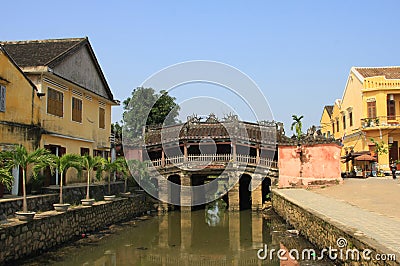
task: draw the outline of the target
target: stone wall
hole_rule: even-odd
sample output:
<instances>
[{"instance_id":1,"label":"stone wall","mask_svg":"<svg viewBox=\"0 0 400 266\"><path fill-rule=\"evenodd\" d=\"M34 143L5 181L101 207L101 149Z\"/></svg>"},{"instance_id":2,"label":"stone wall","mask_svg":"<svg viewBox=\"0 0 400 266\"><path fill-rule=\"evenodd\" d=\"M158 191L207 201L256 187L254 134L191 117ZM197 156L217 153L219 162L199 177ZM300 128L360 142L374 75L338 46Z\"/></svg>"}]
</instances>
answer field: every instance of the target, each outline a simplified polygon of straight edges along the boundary
<instances>
[{"instance_id":1,"label":"stone wall","mask_svg":"<svg viewBox=\"0 0 400 266\"><path fill-rule=\"evenodd\" d=\"M142 194L134 197L118 199L112 202L97 202L91 207L78 206L71 209L64 213L59 213L52 211L36 214L34 220L29 222L21 222L16 219L12 219L10 223L6 224L0 225L0 264L10 261L22 258L29 255L36 255L60 244L78 238L83 233L98 230L108 225L130 219L147 211L153 209L153 202L147 200Z\"/></svg>"},{"instance_id":2,"label":"stone wall","mask_svg":"<svg viewBox=\"0 0 400 266\"><path fill-rule=\"evenodd\" d=\"M278 148L279 158L278 162L279 174L279 187L311 187L335 184L343 182L341 177L340 158L341 147L335 143L324 143L322 144L312 144L314 145L302 144L301 146L285 145L280 145Z\"/></svg>"},{"instance_id":3,"label":"stone wall","mask_svg":"<svg viewBox=\"0 0 400 266\"><path fill-rule=\"evenodd\" d=\"M275 212L288 222L291 225L320 250L331 247L335 249L338 249L337 239L344 238L347 240L347 247L353 249L357 249L361 252L366 249L372 250L371 258L372 257L379 253L382 254L391 254L393 253L380 244L375 241L362 236L356 236L354 231L340 224L330 220L326 220L323 216L309 209L305 209L288 200L279 194L279 190L272 190L272 205ZM344 265L399 265L400 261L396 256L397 262L383 261L339 261Z\"/></svg>"},{"instance_id":4,"label":"stone wall","mask_svg":"<svg viewBox=\"0 0 400 266\"><path fill-rule=\"evenodd\" d=\"M28 196L27 199L28 206L28 210L33 211L46 211L53 210L53 204L59 202L59 188L54 186L46 188L42 191L46 194L40 195ZM64 202L79 205L81 199L85 198L86 192L86 186L82 185L73 185L64 187ZM5 214L3 215L9 216L14 215L15 212L22 210L22 197L7 199L0 199L0 215ZM108 186L105 184L92 184L90 187L90 193L91 197L97 200L103 200L103 196L108 192ZM116 182L111 184L111 190L112 194L118 194L123 192L124 186L124 182Z\"/></svg>"},{"instance_id":5,"label":"stone wall","mask_svg":"<svg viewBox=\"0 0 400 266\"><path fill-rule=\"evenodd\" d=\"M86 194L86 185L71 185L69 186L65 186L63 191L64 201L65 203L76 204L80 204L80 200L85 198ZM90 197L98 201L103 199L104 195L108 194L108 184L90 184ZM124 182L112 182L111 185L111 195L117 195L122 192L123 192L124 188ZM59 187L47 187L42 191L47 194L54 193L59 194Z\"/></svg>"}]
</instances>

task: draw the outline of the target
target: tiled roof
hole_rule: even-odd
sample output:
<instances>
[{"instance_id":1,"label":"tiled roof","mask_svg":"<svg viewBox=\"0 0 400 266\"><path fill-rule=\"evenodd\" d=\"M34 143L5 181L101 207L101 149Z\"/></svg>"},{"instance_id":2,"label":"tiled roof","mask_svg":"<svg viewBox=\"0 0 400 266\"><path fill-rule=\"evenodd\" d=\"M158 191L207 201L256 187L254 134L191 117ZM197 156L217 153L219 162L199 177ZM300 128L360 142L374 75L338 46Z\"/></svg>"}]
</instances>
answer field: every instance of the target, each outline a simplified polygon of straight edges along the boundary
<instances>
[{"instance_id":1,"label":"tiled roof","mask_svg":"<svg viewBox=\"0 0 400 266\"><path fill-rule=\"evenodd\" d=\"M386 79L400 79L400 66L394 66L392 67L355 67L355 69L359 74L365 78L369 77L380 76L385 76Z\"/></svg>"},{"instance_id":2,"label":"tiled roof","mask_svg":"<svg viewBox=\"0 0 400 266\"><path fill-rule=\"evenodd\" d=\"M332 105L328 105L324 107L327 111L328 115L331 116L332 115L334 106Z\"/></svg>"},{"instance_id":3,"label":"tiled roof","mask_svg":"<svg viewBox=\"0 0 400 266\"><path fill-rule=\"evenodd\" d=\"M51 64L55 60L66 53L79 44L87 40L86 38L68 38L66 39L36 40L28 41L17 41L1 42L2 46L4 47L14 60L20 67L37 66L46 66Z\"/></svg>"},{"instance_id":4,"label":"tiled roof","mask_svg":"<svg viewBox=\"0 0 400 266\"><path fill-rule=\"evenodd\" d=\"M155 129L151 130L146 133L146 144L149 145L159 144L172 141L183 140L200 140L205 138L220 139L229 139L233 137L239 139L255 142L260 142L275 140L276 138L276 130L275 126L271 127L263 127L263 140L261 137L261 126L240 122L238 124L228 123L204 123L192 124L188 125L184 124L168 127L162 129Z\"/></svg>"}]
</instances>

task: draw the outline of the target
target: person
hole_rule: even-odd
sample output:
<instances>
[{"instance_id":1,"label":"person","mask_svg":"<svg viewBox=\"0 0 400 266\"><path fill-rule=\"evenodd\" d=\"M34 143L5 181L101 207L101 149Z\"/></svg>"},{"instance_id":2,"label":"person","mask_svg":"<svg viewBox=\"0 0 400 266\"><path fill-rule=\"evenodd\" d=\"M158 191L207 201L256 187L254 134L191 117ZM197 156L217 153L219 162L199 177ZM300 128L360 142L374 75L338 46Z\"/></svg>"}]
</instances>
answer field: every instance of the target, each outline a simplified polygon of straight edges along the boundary
<instances>
[{"instance_id":1,"label":"person","mask_svg":"<svg viewBox=\"0 0 400 266\"><path fill-rule=\"evenodd\" d=\"M391 165L391 168L393 179L396 179L396 175L397 165L395 161L393 161Z\"/></svg>"}]
</instances>

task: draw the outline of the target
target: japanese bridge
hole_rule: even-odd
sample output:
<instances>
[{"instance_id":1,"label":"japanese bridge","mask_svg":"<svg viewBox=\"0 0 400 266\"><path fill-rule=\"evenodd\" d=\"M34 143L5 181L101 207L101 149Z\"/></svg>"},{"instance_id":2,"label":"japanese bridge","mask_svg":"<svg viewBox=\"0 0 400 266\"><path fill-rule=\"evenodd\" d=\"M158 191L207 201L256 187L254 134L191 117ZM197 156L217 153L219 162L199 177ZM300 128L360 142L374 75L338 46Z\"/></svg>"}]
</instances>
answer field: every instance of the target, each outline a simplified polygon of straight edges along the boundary
<instances>
[{"instance_id":1,"label":"japanese bridge","mask_svg":"<svg viewBox=\"0 0 400 266\"><path fill-rule=\"evenodd\" d=\"M181 210L190 210L190 205L200 200L204 195L188 195L182 191L187 186L199 186L217 179L217 185L211 193L221 193L221 197L228 203L228 209L233 211L247 209L259 210L266 199L270 189L270 185L276 183L277 176L276 133L276 122L253 123L240 121L234 116L221 122L211 114L204 122L195 116L189 117L186 123L171 126L157 127L146 127L144 135L145 140L143 146L138 148L125 148L125 156L129 159L135 158L147 161L150 170L164 177L154 182L158 190L158 198L171 202L180 202L181 207L165 203L160 203L160 211L164 211L170 208L181 208ZM226 188L229 183L231 188L228 193L222 194L218 187L224 186ZM251 186L258 186L254 189L248 190ZM171 186L171 182L181 186Z\"/></svg>"}]
</instances>

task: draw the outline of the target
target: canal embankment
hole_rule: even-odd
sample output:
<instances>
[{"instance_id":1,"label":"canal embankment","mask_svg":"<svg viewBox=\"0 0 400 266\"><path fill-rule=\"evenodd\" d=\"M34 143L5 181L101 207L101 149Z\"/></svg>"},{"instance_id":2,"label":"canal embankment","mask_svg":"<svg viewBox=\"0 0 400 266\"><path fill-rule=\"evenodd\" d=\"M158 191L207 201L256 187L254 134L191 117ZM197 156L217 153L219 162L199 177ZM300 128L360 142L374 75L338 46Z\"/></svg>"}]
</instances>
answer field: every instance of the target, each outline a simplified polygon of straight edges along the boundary
<instances>
[{"instance_id":1,"label":"canal embankment","mask_svg":"<svg viewBox=\"0 0 400 266\"><path fill-rule=\"evenodd\" d=\"M398 220L376 213L371 212L337 199L332 198L303 189L274 189L272 192L272 205L274 210L321 251L325 249L335 250L331 256L337 255L336 261L346 265L399 265L400 261L400 223ZM359 260L356 259L359 253ZM369 254L363 254L364 251Z\"/></svg>"},{"instance_id":2,"label":"canal embankment","mask_svg":"<svg viewBox=\"0 0 400 266\"><path fill-rule=\"evenodd\" d=\"M41 212L36 214L34 220L27 222L23 222L11 218L7 224L0 225L0 264L11 261L38 254L72 240L81 238L83 234L99 230L109 225L132 219L137 216L154 209L154 202L145 195L138 195L127 198L120 198L110 202L101 201L94 203L92 207L76 206L70 208L67 212L61 213L54 211Z\"/></svg>"}]
</instances>

